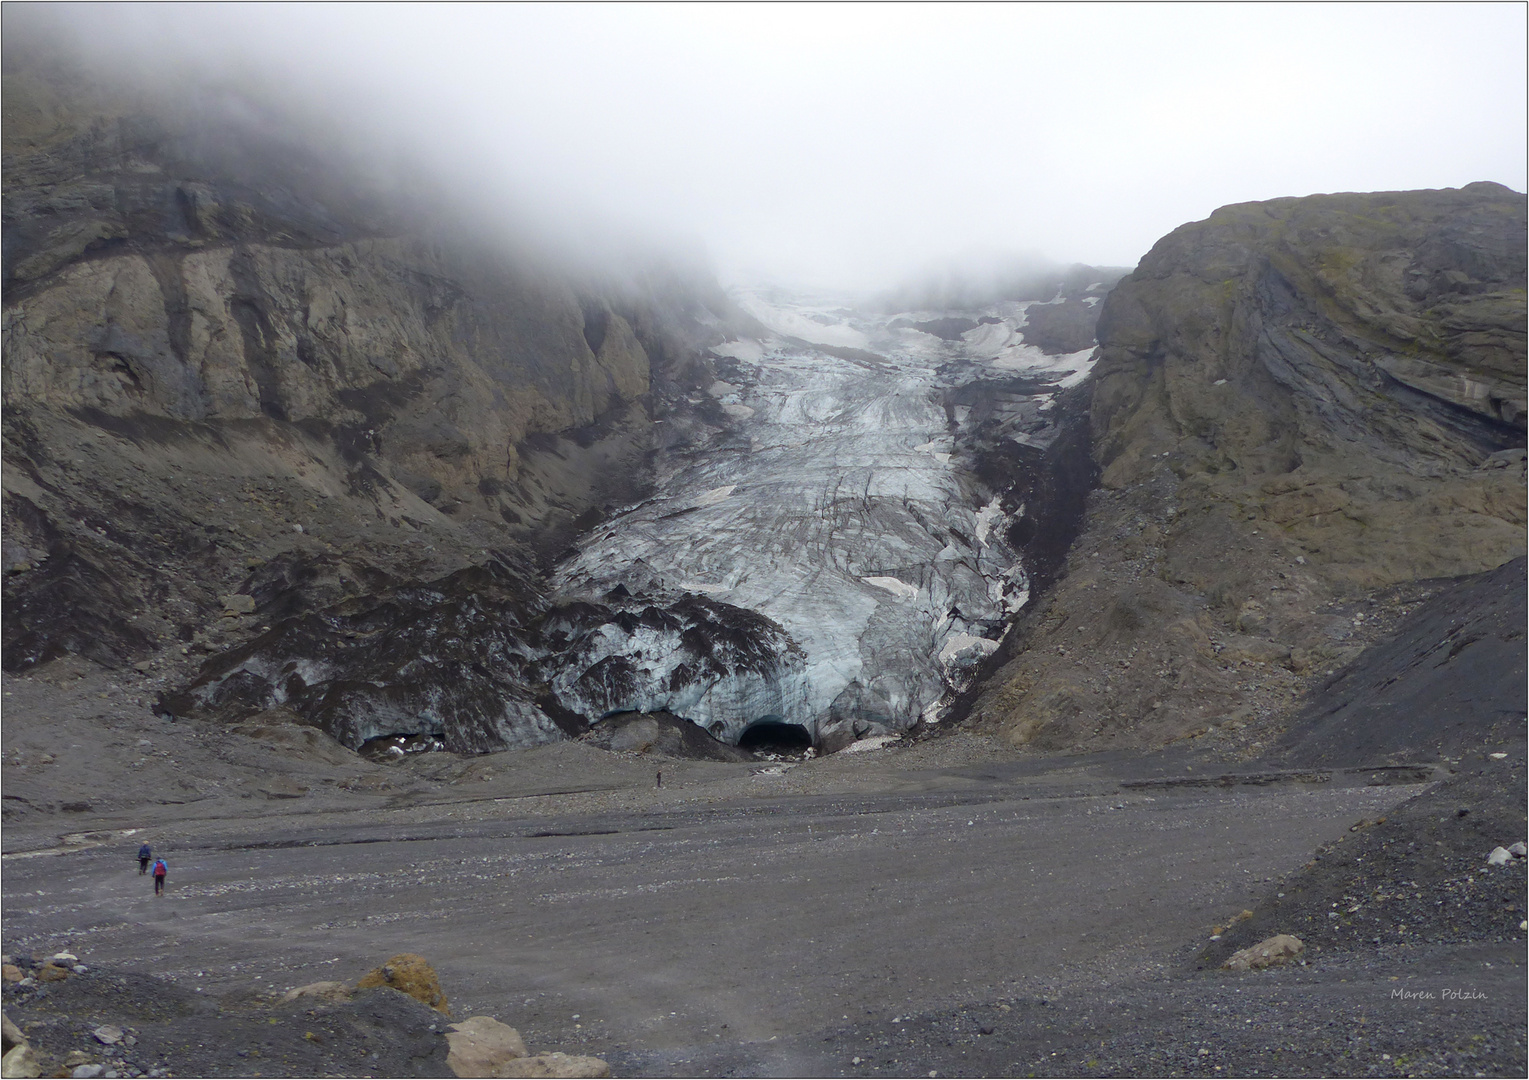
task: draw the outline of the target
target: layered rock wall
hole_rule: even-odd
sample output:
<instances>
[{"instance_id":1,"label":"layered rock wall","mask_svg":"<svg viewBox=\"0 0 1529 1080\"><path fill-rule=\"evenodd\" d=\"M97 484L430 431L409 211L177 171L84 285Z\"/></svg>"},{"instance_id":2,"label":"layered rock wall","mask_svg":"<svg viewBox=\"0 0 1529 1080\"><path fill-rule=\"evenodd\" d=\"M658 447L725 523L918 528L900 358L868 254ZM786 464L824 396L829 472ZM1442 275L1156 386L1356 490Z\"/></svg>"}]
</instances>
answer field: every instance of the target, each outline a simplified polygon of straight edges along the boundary
<instances>
[{"instance_id":1,"label":"layered rock wall","mask_svg":"<svg viewBox=\"0 0 1529 1080\"><path fill-rule=\"evenodd\" d=\"M1052 748L1211 737L1243 751L1262 746L1305 686L1350 659L1429 591L1421 582L1489 570L1523 553L1525 542L1525 197L1485 182L1456 190L1320 196L1229 206L1164 238L1103 304L1091 418L1101 481L1060 583L1044 602L1025 614L974 712L978 723L1002 730L1014 742Z\"/></svg>"}]
</instances>

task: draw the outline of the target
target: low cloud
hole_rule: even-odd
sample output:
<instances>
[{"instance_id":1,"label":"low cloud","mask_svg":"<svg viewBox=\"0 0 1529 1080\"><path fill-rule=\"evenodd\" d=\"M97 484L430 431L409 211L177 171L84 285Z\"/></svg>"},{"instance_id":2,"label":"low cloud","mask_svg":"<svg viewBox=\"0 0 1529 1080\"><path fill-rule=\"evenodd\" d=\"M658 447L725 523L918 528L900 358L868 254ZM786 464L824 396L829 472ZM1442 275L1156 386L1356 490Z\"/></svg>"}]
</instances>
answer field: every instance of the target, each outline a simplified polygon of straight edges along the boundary
<instances>
[{"instance_id":1,"label":"low cloud","mask_svg":"<svg viewBox=\"0 0 1529 1080\"><path fill-rule=\"evenodd\" d=\"M1106 5L650 5L6 5L6 41L58 27L93 68L184 95L195 85L268 103L276 115L302 122L380 175L401 171L470 217L542 235L547 243L589 247L661 241L707 252L727 274L876 289L977 252L1039 251L1055 261L1132 265L1162 233L1230 202L1330 191L1456 186L1483 178L1525 188L1525 13L1522 5L1190 6Z\"/></svg>"}]
</instances>

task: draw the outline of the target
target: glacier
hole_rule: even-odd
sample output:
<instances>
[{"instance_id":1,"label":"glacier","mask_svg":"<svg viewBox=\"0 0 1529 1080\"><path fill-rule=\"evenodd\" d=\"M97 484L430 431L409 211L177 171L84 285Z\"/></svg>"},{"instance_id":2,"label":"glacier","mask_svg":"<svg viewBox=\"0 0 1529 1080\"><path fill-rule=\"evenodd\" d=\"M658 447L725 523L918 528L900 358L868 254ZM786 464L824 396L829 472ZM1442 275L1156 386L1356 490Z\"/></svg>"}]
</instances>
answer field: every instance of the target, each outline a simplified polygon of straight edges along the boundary
<instances>
[{"instance_id":1,"label":"glacier","mask_svg":"<svg viewBox=\"0 0 1529 1080\"><path fill-rule=\"evenodd\" d=\"M800 725L818 742L848 730L856 737L900 732L938 711L997 647L1012 615L1028 600L1030 584L1010 535L1027 510L980 480L975 455L976 434L1043 448L1055 431L1049 415L1057 393L1087 376L1092 350L1054 357L1024 342L1021 333L1032 301L995 303L979 311L866 312L844 297L736 289L733 298L763 329L711 349L717 377L657 425L652 496L612 513L554 573L554 603L583 613L544 655L558 703L595 722L615 712L669 710L734 743L757 721ZM725 625L738 642L713 656L697 640Z\"/></svg>"}]
</instances>

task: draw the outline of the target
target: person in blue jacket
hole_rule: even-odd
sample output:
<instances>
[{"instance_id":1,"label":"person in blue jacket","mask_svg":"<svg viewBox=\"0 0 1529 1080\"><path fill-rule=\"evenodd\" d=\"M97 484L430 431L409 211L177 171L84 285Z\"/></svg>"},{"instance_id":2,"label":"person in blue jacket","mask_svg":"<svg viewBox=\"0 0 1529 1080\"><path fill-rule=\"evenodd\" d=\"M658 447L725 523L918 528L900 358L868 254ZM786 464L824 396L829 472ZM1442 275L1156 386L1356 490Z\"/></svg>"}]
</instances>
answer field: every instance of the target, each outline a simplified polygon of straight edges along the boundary
<instances>
[{"instance_id":1,"label":"person in blue jacket","mask_svg":"<svg viewBox=\"0 0 1529 1080\"><path fill-rule=\"evenodd\" d=\"M162 857L155 861L153 868L153 875L155 894L157 896L162 896L164 889L167 872L167 865Z\"/></svg>"},{"instance_id":2,"label":"person in blue jacket","mask_svg":"<svg viewBox=\"0 0 1529 1080\"><path fill-rule=\"evenodd\" d=\"M138 855L140 866L140 875L147 874L152 856L151 844L145 843L139 848Z\"/></svg>"}]
</instances>

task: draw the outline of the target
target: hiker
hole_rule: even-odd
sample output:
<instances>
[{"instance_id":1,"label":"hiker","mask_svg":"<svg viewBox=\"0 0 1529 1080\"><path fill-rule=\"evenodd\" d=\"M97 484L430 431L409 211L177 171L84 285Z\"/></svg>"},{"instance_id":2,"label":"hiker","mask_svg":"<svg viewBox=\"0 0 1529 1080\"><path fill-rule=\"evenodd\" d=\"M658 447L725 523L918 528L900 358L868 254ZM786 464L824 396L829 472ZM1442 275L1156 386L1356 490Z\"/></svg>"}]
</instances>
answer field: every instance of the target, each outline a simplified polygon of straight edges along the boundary
<instances>
[{"instance_id":1,"label":"hiker","mask_svg":"<svg viewBox=\"0 0 1529 1080\"><path fill-rule=\"evenodd\" d=\"M658 770L656 778L656 787L662 789L662 774L661 770Z\"/></svg>"},{"instance_id":2,"label":"hiker","mask_svg":"<svg viewBox=\"0 0 1529 1080\"><path fill-rule=\"evenodd\" d=\"M140 864L140 875L147 874L152 855L152 850L150 844L144 842L141 846L138 852L138 857Z\"/></svg>"},{"instance_id":3,"label":"hiker","mask_svg":"<svg viewBox=\"0 0 1529 1080\"><path fill-rule=\"evenodd\" d=\"M161 858L155 861L152 873L154 882L155 896L161 896L163 892L167 870L167 866L163 858Z\"/></svg>"}]
</instances>

